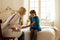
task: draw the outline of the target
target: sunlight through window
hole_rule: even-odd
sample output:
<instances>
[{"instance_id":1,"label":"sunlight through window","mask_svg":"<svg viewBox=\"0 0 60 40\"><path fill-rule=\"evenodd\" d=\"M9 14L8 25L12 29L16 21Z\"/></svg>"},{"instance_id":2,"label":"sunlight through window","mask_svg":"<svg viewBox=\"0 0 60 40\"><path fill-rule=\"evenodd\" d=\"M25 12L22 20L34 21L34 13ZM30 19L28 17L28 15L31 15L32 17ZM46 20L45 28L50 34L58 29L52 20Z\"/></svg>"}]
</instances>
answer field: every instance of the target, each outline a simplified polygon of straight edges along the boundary
<instances>
[{"instance_id":1,"label":"sunlight through window","mask_svg":"<svg viewBox=\"0 0 60 40\"><path fill-rule=\"evenodd\" d=\"M31 10L33 9L36 10L38 17L40 14L40 19L46 19L54 21L55 17L55 0L40 0L40 1L39 3L39 0L33 0L27 1L29 0L24 0L24 7L28 10L28 9ZM27 7L30 5L30 8ZM40 8L40 13L39 10L39 6ZM40 7L38 4L40 3ZM26 12L28 13L28 11ZM29 3L31 4L28 4Z\"/></svg>"},{"instance_id":2,"label":"sunlight through window","mask_svg":"<svg viewBox=\"0 0 60 40\"><path fill-rule=\"evenodd\" d=\"M53 21L55 16L55 0L41 0L41 18L44 19L48 19Z\"/></svg>"}]
</instances>

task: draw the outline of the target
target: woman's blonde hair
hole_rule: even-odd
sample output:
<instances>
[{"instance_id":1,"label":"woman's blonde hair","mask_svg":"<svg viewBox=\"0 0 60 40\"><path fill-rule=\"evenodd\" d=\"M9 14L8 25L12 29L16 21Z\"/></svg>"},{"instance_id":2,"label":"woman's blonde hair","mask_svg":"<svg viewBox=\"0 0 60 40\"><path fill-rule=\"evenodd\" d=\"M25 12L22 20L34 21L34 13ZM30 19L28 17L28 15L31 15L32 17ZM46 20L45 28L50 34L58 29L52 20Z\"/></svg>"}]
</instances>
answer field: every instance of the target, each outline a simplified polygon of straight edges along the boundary
<instances>
[{"instance_id":1,"label":"woman's blonde hair","mask_svg":"<svg viewBox=\"0 0 60 40\"><path fill-rule=\"evenodd\" d=\"M26 13L26 9L24 7L20 7L19 10L23 9Z\"/></svg>"}]
</instances>

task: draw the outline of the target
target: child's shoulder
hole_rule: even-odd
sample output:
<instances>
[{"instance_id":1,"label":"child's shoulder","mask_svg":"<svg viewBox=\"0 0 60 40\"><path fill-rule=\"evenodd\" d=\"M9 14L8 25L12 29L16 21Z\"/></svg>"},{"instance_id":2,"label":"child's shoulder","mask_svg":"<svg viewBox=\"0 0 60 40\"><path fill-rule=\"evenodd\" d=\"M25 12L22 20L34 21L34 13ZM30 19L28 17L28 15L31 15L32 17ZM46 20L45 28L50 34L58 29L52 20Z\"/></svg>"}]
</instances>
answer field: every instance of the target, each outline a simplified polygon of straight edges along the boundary
<instances>
[{"instance_id":1,"label":"child's shoulder","mask_svg":"<svg viewBox=\"0 0 60 40\"><path fill-rule=\"evenodd\" d=\"M37 16L35 16L35 18L40 18Z\"/></svg>"}]
</instances>

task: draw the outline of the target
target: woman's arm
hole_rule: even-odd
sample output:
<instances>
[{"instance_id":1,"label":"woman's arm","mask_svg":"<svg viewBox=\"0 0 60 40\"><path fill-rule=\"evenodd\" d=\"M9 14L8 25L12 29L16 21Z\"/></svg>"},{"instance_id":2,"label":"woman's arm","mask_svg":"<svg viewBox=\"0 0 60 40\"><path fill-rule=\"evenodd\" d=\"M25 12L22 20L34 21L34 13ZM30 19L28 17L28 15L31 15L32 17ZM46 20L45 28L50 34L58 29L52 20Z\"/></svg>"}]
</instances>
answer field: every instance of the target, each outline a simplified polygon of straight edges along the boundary
<instances>
[{"instance_id":1,"label":"woman's arm","mask_svg":"<svg viewBox=\"0 0 60 40\"><path fill-rule=\"evenodd\" d=\"M29 25L25 26L22 26L22 30L23 28L32 27L35 23L35 21L33 22Z\"/></svg>"}]
</instances>

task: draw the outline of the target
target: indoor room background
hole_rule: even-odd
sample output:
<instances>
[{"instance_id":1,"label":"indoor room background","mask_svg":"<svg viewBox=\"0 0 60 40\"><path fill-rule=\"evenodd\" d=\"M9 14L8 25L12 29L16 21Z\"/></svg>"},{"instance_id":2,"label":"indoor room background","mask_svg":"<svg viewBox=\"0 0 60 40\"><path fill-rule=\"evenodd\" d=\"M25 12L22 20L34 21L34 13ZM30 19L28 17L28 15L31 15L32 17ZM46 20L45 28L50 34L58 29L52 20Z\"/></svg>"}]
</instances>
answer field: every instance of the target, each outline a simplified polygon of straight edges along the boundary
<instances>
[{"instance_id":1,"label":"indoor room background","mask_svg":"<svg viewBox=\"0 0 60 40\"><path fill-rule=\"evenodd\" d=\"M49 26L58 27L56 28L60 29L60 0L0 0L0 18L4 19L3 20L4 23L8 17L12 15L11 14L15 11L16 11L21 7L25 7L26 9L26 14L24 18L25 19L26 17L26 20L23 20L26 22L27 19L29 15L30 10L34 9L35 10L36 10L37 15L40 19L41 21L41 25L45 26ZM59 38L60 38L60 36L59 37L60 34L59 32L59 36L58 34ZM26 26L26 23L24 23L25 24ZM6 10L7 9L9 10ZM9 13L10 13L10 14L9 15ZM6 15L7 15L7 16L6 17Z\"/></svg>"}]
</instances>

